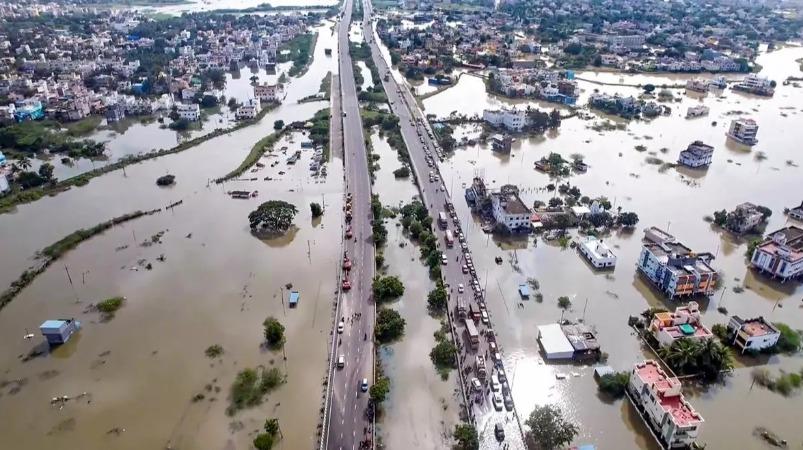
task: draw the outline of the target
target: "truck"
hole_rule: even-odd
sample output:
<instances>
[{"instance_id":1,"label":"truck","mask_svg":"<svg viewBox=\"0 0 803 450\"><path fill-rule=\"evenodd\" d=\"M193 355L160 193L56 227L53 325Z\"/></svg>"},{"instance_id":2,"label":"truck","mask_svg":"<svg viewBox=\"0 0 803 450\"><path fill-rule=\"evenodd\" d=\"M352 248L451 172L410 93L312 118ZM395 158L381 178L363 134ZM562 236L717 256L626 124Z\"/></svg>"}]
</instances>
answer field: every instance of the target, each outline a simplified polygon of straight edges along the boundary
<instances>
[{"instance_id":1,"label":"truck","mask_svg":"<svg viewBox=\"0 0 803 450\"><path fill-rule=\"evenodd\" d=\"M447 220L447 216L445 212L441 211L438 215L438 223L440 227L444 229L446 228L448 224Z\"/></svg>"},{"instance_id":2,"label":"truck","mask_svg":"<svg viewBox=\"0 0 803 450\"><path fill-rule=\"evenodd\" d=\"M466 319L467 317L467 312L465 304L463 297L458 297L457 301L456 310L456 311L458 318L462 319Z\"/></svg>"},{"instance_id":3,"label":"truck","mask_svg":"<svg viewBox=\"0 0 803 450\"><path fill-rule=\"evenodd\" d=\"M445 232L445 240L447 247L451 248L454 244L454 239L452 231L447 229Z\"/></svg>"},{"instance_id":4,"label":"truck","mask_svg":"<svg viewBox=\"0 0 803 450\"><path fill-rule=\"evenodd\" d=\"M487 370L485 358L481 355L477 355L475 358L475 372L481 380L486 379L487 375Z\"/></svg>"},{"instance_id":5,"label":"truck","mask_svg":"<svg viewBox=\"0 0 803 450\"><path fill-rule=\"evenodd\" d=\"M464 322L466 327L466 332L470 345L472 349L476 349L479 345L479 334L473 321L467 318Z\"/></svg>"}]
</instances>

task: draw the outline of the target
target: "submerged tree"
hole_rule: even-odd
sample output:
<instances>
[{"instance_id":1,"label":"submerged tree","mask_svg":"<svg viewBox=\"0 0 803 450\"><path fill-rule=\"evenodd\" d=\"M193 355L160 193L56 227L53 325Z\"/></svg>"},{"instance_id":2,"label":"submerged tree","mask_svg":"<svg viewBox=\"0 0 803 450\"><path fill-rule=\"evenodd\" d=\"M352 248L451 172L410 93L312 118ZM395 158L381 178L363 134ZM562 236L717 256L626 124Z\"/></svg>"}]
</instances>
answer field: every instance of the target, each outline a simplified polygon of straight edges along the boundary
<instances>
[{"instance_id":1,"label":"submerged tree","mask_svg":"<svg viewBox=\"0 0 803 450\"><path fill-rule=\"evenodd\" d=\"M572 442L578 433L577 427L572 423L567 421L563 416L561 410L556 406L550 405L536 407L525 422L530 429L525 436L527 447L533 449L551 450L561 448Z\"/></svg>"},{"instance_id":2,"label":"submerged tree","mask_svg":"<svg viewBox=\"0 0 803 450\"><path fill-rule=\"evenodd\" d=\"M289 229L298 210L293 204L280 200L270 200L260 205L256 210L252 211L249 215L250 228L255 232L280 233L284 233Z\"/></svg>"}]
</instances>

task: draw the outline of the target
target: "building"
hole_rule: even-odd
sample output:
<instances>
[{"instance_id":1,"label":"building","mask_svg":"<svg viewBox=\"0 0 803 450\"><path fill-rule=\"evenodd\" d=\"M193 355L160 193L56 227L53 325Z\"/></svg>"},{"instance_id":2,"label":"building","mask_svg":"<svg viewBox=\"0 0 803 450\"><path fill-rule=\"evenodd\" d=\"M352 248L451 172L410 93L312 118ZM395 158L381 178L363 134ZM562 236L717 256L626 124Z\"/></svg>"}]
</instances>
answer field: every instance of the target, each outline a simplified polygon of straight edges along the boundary
<instances>
[{"instance_id":1,"label":"building","mask_svg":"<svg viewBox=\"0 0 803 450\"><path fill-rule=\"evenodd\" d=\"M563 332L560 325L556 324L543 325L538 327L538 340L543 350L546 360L561 360L572 359L574 354L574 348Z\"/></svg>"},{"instance_id":2,"label":"building","mask_svg":"<svg viewBox=\"0 0 803 450\"><path fill-rule=\"evenodd\" d=\"M734 315L730 319L727 327L730 343L739 349L743 353L746 351L759 351L768 349L774 347L777 343L781 334L779 330L773 325L760 316L756 318L748 319L742 319L738 316Z\"/></svg>"},{"instance_id":3,"label":"building","mask_svg":"<svg viewBox=\"0 0 803 450\"><path fill-rule=\"evenodd\" d=\"M256 118L260 110L260 99L252 98L254 99L249 99L242 105L238 108L235 114L237 120L252 120Z\"/></svg>"},{"instance_id":4,"label":"building","mask_svg":"<svg viewBox=\"0 0 803 450\"><path fill-rule=\"evenodd\" d=\"M788 213L788 217L798 221L803 221L803 201L799 206L789 209Z\"/></svg>"},{"instance_id":5,"label":"building","mask_svg":"<svg viewBox=\"0 0 803 450\"><path fill-rule=\"evenodd\" d=\"M674 312L660 312L655 314L649 325L649 330L662 347L667 347L677 340L684 338L702 341L713 338L713 333L701 323L701 318L698 303L693 301L684 306L677 307Z\"/></svg>"},{"instance_id":6,"label":"building","mask_svg":"<svg viewBox=\"0 0 803 450\"><path fill-rule=\"evenodd\" d=\"M764 223L765 219L764 214L756 205L746 202L739 205L732 211L727 213L725 227L734 233L741 234L754 230Z\"/></svg>"},{"instance_id":7,"label":"building","mask_svg":"<svg viewBox=\"0 0 803 450\"><path fill-rule=\"evenodd\" d=\"M198 104L177 104L176 109L179 119L191 121L195 121L200 120L200 108Z\"/></svg>"},{"instance_id":8,"label":"building","mask_svg":"<svg viewBox=\"0 0 803 450\"><path fill-rule=\"evenodd\" d=\"M774 96L774 91L773 82L765 77L755 74L748 74L743 80L733 86L734 90L742 91L764 96Z\"/></svg>"},{"instance_id":9,"label":"building","mask_svg":"<svg viewBox=\"0 0 803 450\"><path fill-rule=\"evenodd\" d=\"M790 226L769 234L765 241L758 245L754 251L751 260L751 265L756 269L782 279L784 281L791 278L800 277L803 272L803 229L793 226Z\"/></svg>"},{"instance_id":10,"label":"building","mask_svg":"<svg viewBox=\"0 0 803 450\"><path fill-rule=\"evenodd\" d=\"M4 168L0 167L0 194L3 194L10 190L10 183L9 183L6 170Z\"/></svg>"},{"instance_id":11,"label":"building","mask_svg":"<svg viewBox=\"0 0 803 450\"><path fill-rule=\"evenodd\" d=\"M709 107L702 105L698 105L687 108L686 118L691 118L700 117L708 115L709 111Z\"/></svg>"},{"instance_id":12,"label":"building","mask_svg":"<svg viewBox=\"0 0 803 450\"><path fill-rule=\"evenodd\" d=\"M758 126L753 119L736 119L731 122L727 136L736 141L746 145L753 146L758 142L756 138L758 129Z\"/></svg>"},{"instance_id":13,"label":"building","mask_svg":"<svg viewBox=\"0 0 803 450\"><path fill-rule=\"evenodd\" d=\"M601 352L599 343L596 337L595 331L585 324L577 323L579 324L565 324L560 326L561 331L570 343L573 350L572 359L577 360L597 360Z\"/></svg>"},{"instance_id":14,"label":"building","mask_svg":"<svg viewBox=\"0 0 803 450\"><path fill-rule=\"evenodd\" d=\"M589 236L580 243L577 248L580 254L593 266L598 269L609 268L615 268L617 257L603 241L593 236Z\"/></svg>"},{"instance_id":15,"label":"building","mask_svg":"<svg viewBox=\"0 0 803 450\"><path fill-rule=\"evenodd\" d=\"M714 150L712 146L707 145L700 141L694 141L684 150L680 152L678 163L691 168L706 167L711 164L713 152Z\"/></svg>"},{"instance_id":16,"label":"building","mask_svg":"<svg viewBox=\"0 0 803 450\"><path fill-rule=\"evenodd\" d=\"M497 110L483 110L483 120L491 125L495 127L502 127L511 131L520 131L526 126L527 120L526 110L514 108L504 108Z\"/></svg>"},{"instance_id":17,"label":"building","mask_svg":"<svg viewBox=\"0 0 803 450\"><path fill-rule=\"evenodd\" d=\"M58 345L66 343L74 333L80 329L81 323L73 319L61 319L59 320L48 320L42 323L39 329L50 345Z\"/></svg>"},{"instance_id":18,"label":"building","mask_svg":"<svg viewBox=\"0 0 803 450\"><path fill-rule=\"evenodd\" d=\"M502 192L491 194L492 208L492 213L494 218L498 224L503 224L508 230L513 231L525 229L529 232L531 210L526 206L515 191L506 191L503 186Z\"/></svg>"},{"instance_id":19,"label":"building","mask_svg":"<svg viewBox=\"0 0 803 450\"><path fill-rule=\"evenodd\" d=\"M278 85L271 85L266 83L264 84L254 84L254 96L262 102L274 102L279 101L280 90Z\"/></svg>"},{"instance_id":20,"label":"building","mask_svg":"<svg viewBox=\"0 0 803 450\"><path fill-rule=\"evenodd\" d=\"M507 135L495 134L491 136L491 141L493 150L503 152L510 152L513 139Z\"/></svg>"},{"instance_id":21,"label":"building","mask_svg":"<svg viewBox=\"0 0 803 450\"><path fill-rule=\"evenodd\" d=\"M660 366L654 360L647 360L640 363L635 364L628 383L627 393L634 405L658 438L663 448L690 448L698 436L704 420L685 399L682 393L682 385L677 378L668 376Z\"/></svg>"},{"instance_id":22,"label":"building","mask_svg":"<svg viewBox=\"0 0 803 450\"><path fill-rule=\"evenodd\" d=\"M711 295L715 290L719 276L709 263L715 258L711 253L697 253L680 243L671 235L656 227L652 227L646 230L643 247L637 265L639 271L659 289L671 299L684 296L705 295Z\"/></svg>"},{"instance_id":23,"label":"building","mask_svg":"<svg viewBox=\"0 0 803 450\"><path fill-rule=\"evenodd\" d=\"M104 115L107 121L107 123L111 123L119 121L125 118L125 108L123 104L115 103L107 107Z\"/></svg>"},{"instance_id":24,"label":"building","mask_svg":"<svg viewBox=\"0 0 803 450\"><path fill-rule=\"evenodd\" d=\"M685 85L685 90L703 93L707 93L709 89L709 85L707 81L702 79L688 79Z\"/></svg>"}]
</instances>

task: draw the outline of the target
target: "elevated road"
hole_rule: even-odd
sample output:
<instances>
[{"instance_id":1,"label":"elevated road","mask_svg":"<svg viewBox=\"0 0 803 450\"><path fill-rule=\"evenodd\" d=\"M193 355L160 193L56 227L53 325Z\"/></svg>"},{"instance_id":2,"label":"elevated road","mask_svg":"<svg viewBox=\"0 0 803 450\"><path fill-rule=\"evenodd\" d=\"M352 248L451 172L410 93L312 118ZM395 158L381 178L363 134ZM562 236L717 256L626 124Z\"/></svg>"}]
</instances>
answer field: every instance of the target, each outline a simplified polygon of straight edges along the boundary
<instances>
[{"instance_id":1,"label":"elevated road","mask_svg":"<svg viewBox=\"0 0 803 450\"><path fill-rule=\"evenodd\" d=\"M449 316L453 334L459 347L460 367L459 379L464 397L468 404L468 413L480 436L481 448L499 448L500 444L493 430L498 423L504 430L504 443L511 449L525 449L522 429L508 385L504 380L498 392L501 402L494 404L490 383L492 376L505 379L506 375L501 358L495 363L493 356L502 352L496 346L490 316L478 316L474 324L479 333L479 340L474 347L468 342L466 322L456 314L457 298L462 298L467 308L471 307L476 311L485 311L484 294L476 275L464 272L462 266L472 259L467 242L458 238L461 234L460 221L450 210L451 198L441 177L439 181L430 181L430 173L438 174L438 149L424 115L407 86L395 79L381 53L375 38L371 19L373 12L370 0L362 0L364 5L363 35L371 47L373 59L383 79L383 85L393 112L398 116L402 135L409 151L412 168L417 178L422 199L433 219L433 224L437 224L439 213L444 212L448 219L448 227L455 235L455 245L451 248L441 244L446 263L441 267L444 280L449 291ZM482 378L475 362L478 356L485 359L486 375ZM438 227L437 234L443 244L445 229ZM481 384L477 390L472 386L474 378ZM458 285L464 285L464 292L460 294ZM416 382L416 380L404 380L401 382Z\"/></svg>"},{"instance_id":2,"label":"elevated road","mask_svg":"<svg viewBox=\"0 0 803 450\"><path fill-rule=\"evenodd\" d=\"M345 0L342 17L337 26L338 56L338 73L339 88L333 89L332 109L333 121L341 120L331 128L333 148L342 149L345 167L346 193L351 196L351 223L351 238L344 237L344 250L352 264L351 269L342 273L342 279L348 279L352 286L340 296L334 326L331 363L324 414L324 426L321 448L340 450L351 450L373 447L373 414L368 411L369 395L362 387L362 380L367 378L368 386L374 382L374 346L373 342L375 306L371 297L371 283L375 272L374 247L371 238L371 188L367 156L349 47L349 28L351 21L353 0ZM341 368L337 361L342 357L344 363Z\"/></svg>"}]
</instances>

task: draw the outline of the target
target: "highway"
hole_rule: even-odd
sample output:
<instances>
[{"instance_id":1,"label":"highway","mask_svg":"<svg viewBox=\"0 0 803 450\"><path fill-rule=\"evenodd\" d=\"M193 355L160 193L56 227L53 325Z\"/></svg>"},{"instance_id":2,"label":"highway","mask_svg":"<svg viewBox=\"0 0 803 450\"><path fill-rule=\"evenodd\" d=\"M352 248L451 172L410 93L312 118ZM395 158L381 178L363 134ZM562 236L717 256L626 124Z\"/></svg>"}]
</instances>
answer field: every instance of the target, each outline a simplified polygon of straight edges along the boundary
<instances>
[{"instance_id":1,"label":"highway","mask_svg":"<svg viewBox=\"0 0 803 450\"><path fill-rule=\"evenodd\" d=\"M362 380L367 379L370 387L374 379L374 347L373 342L375 307L371 297L371 282L375 273L374 248L371 238L371 186L352 63L349 51L349 32L353 0L345 0L342 18L337 24L338 53L338 76L332 79L340 84L332 89L332 115L331 140L334 154L341 150L344 156L346 191L351 197L351 224L344 224L344 232L350 225L352 238L344 237L344 251L351 263L351 270L343 271L341 277L351 282L351 289L343 291L339 299L334 325L329 383L325 402L324 425L321 448L345 450L349 449L372 448L373 436L373 414L368 412L369 394L362 389ZM339 368L338 361L342 355L344 366Z\"/></svg>"},{"instance_id":2,"label":"highway","mask_svg":"<svg viewBox=\"0 0 803 450\"><path fill-rule=\"evenodd\" d=\"M369 0L362 0L364 4L363 34L371 47L373 59L383 79L383 85L393 112L398 116L402 134L408 149L423 201L428 208L434 224L438 224L438 214L443 211L447 216L449 227L457 238L452 248L442 245L447 262L441 269L449 294L450 322L459 347L461 373L460 380L465 398L471 406L469 412L480 436L481 448L497 448L524 449L522 429L516 413L508 383L504 381L506 374L501 358L495 363L492 355L501 356L501 350L497 348L489 316L477 317L476 327L479 332L479 341L475 348L471 348L466 333L466 323L456 315L457 298L462 297L467 309L469 304L477 311L485 311L484 294L478 279L470 273L465 273L463 267L472 257L466 241L462 239L460 223L456 215L451 213L446 205L452 202L442 178L438 181L430 181L430 173L438 174L438 150L425 117L407 86L395 80L375 41L371 18L373 11ZM499 390L500 403L493 405L490 383L493 374L504 382ZM480 376L475 364L476 356L485 357L487 374L484 378ZM494 428L497 423L503 427L505 436L502 442L495 436ZM436 225L440 243L444 242L444 230ZM474 389L470 386L474 379L480 382L480 389ZM458 293L461 283L464 287L464 293ZM397 382L416 382L416 380L401 380ZM501 401L503 392L507 401Z\"/></svg>"}]
</instances>

